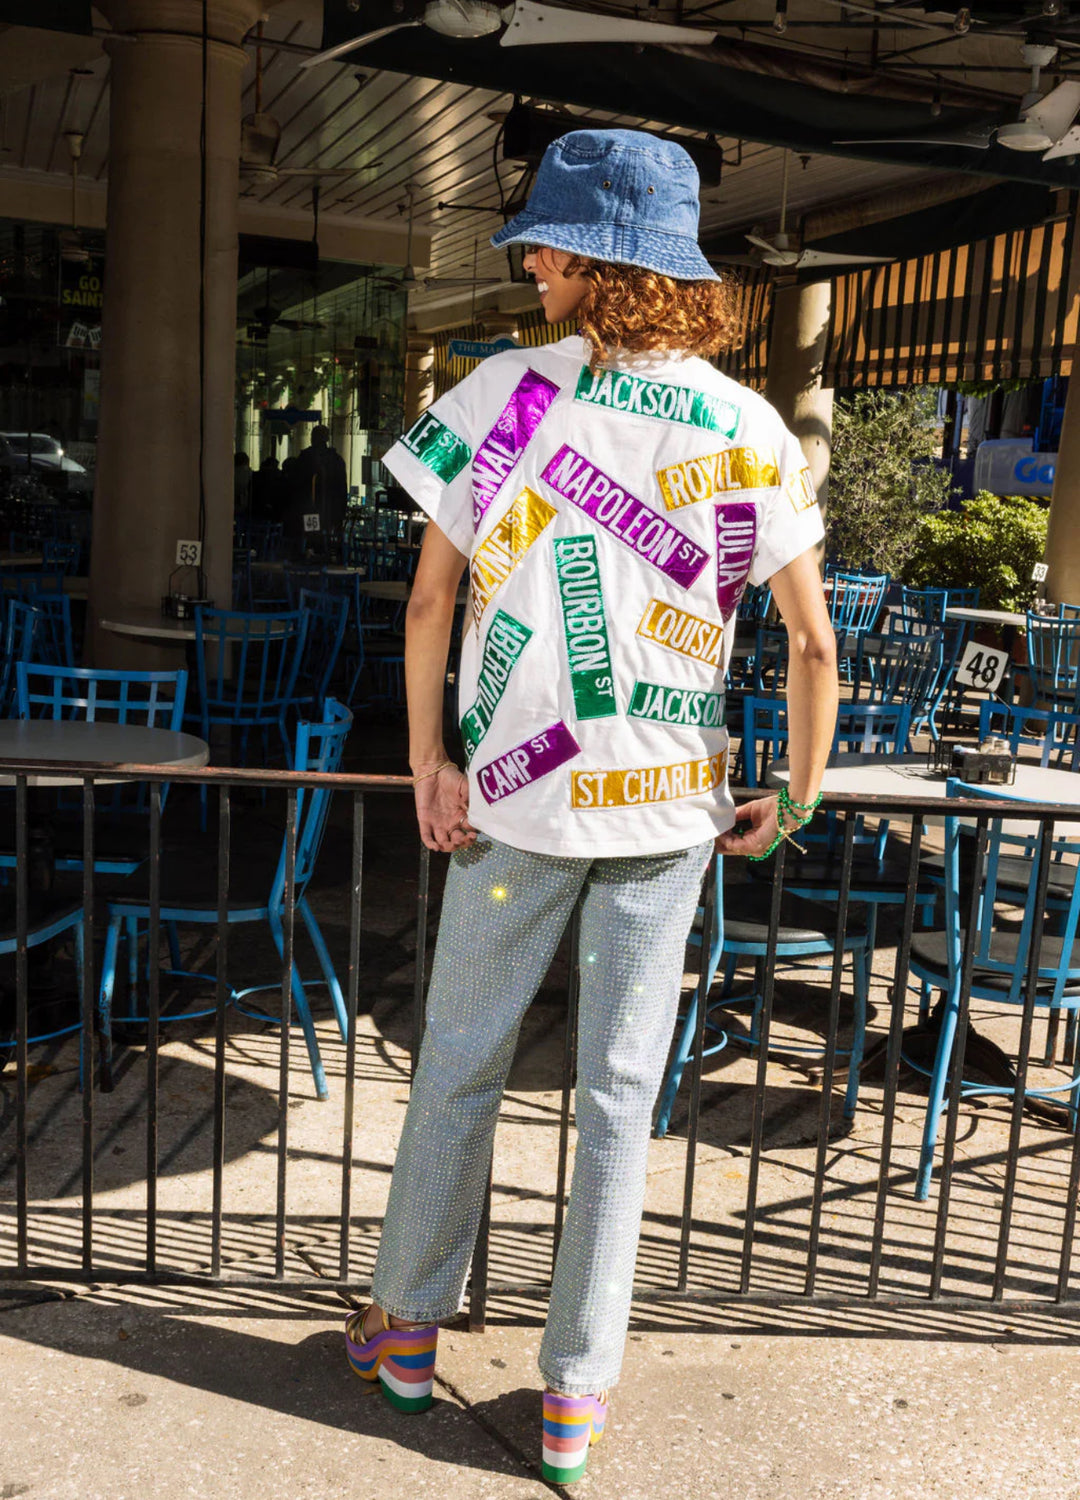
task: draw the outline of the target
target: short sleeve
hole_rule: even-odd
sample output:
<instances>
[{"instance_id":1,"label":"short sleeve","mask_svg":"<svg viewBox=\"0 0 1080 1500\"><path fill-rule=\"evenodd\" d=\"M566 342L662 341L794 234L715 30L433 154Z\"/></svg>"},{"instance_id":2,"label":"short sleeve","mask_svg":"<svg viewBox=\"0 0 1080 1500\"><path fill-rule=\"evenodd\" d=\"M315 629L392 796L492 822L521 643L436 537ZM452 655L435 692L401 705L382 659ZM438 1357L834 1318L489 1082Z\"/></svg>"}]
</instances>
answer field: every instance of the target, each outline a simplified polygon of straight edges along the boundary
<instances>
[{"instance_id":1,"label":"short sleeve","mask_svg":"<svg viewBox=\"0 0 1080 1500\"><path fill-rule=\"evenodd\" d=\"M427 409L381 460L421 508L433 520L462 554L470 555L474 539L471 464L476 449L491 422L491 371L482 364Z\"/></svg>"},{"instance_id":2,"label":"short sleeve","mask_svg":"<svg viewBox=\"0 0 1080 1500\"><path fill-rule=\"evenodd\" d=\"M765 503L760 517L755 549L749 576L750 583L756 586L764 584L776 573L824 538L824 526L810 470L797 439L783 428L783 438L779 446L780 460L779 466L780 482Z\"/></svg>"}]
</instances>

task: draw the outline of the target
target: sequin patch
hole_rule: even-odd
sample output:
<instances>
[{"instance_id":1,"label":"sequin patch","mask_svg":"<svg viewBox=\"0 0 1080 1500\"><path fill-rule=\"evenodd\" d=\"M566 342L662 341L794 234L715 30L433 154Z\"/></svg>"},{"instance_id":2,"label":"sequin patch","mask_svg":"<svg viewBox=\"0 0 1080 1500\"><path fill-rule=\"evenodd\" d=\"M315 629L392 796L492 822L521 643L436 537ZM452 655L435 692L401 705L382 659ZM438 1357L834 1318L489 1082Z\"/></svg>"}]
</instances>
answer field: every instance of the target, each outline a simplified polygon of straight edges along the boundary
<instances>
[{"instance_id":1,"label":"sequin patch","mask_svg":"<svg viewBox=\"0 0 1080 1500\"><path fill-rule=\"evenodd\" d=\"M707 620L657 599L652 598L637 628L637 634L681 655L719 667L722 663L723 625Z\"/></svg>"},{"instance_id":2,"label":"sequin patch","mask_svg":"<svg viewBox=\"0 0 1080 1500\"><path fill-rule=\"evenodd\" d=\"M660 803L710 792L722 783L726 774L727 754L726 750L709 757L676 764L622 769L582 770L571 774L571 806L576 810L618 808Z\"/></svg>"},{"instance_id":3,"label":"sequin patch","mask_svg":"<svg viewBox=\"0 0 1080 1500\"><path fill-rule=\"evenodd\" d=\"M656 477L666 508L671 510L714 498L723 493L779 486L780 478L775 456L771 451L760 452L751 448L732 448L684 461L657 471Z\"/></svg>"},{"instance_id":4,"label":"sequin patch","mask_svg":"<svg viewBox=\"0 0 1080 1500\"><path fill-rule=\"evenodd\" d=\"M785 492L795 512L799 513L816 504L817 498L811 472L808 466L804 466L791 475L785 483Z\"/></svg>"},{"instance_id":5,"label":"sequin patch","mask_svg":"<svg viewBox=\"0 0 1080 1500\"><path fill-rule=\"evenodd\" d=\"M473 616L477 624L494 595L522 560L543 530L556 516L557 510L532 489L525 487L473 556L470 568Z\"/></svg>"},{"instance_id":6,"label":"sequin patch","mask_svg":"<svg viewBox=\"0 0 1080 1500\"><path fill-rule=\"evenodd\" d=\"M487 802L493 804L549 774L580 753L580 747L565 723L559 721L549 729L500 756L476 772L476 781Z\"/></svg>"},{"instance_id":7,"label":"sequin patch","mask_svg":"<svg viewBox=\"0 0 1080 1500\"><path fill-rule=\"evenodd\" d=\"M431 413L424 413L403 437L401 441L408 450L445 483L449 484L463 470L471 455L471 450L465 441Z\"/></svg>"}]
</instances>

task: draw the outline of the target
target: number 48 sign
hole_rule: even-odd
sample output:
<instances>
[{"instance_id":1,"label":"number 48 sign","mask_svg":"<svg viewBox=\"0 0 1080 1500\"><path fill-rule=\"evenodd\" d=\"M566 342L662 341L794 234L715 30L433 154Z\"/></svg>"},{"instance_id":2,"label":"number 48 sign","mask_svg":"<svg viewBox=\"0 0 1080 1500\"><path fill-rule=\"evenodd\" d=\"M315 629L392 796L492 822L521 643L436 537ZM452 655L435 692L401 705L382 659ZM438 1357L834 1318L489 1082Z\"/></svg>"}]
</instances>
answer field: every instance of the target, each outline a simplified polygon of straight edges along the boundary
<instances>
[{"instance_id":1,"label":"number 48 sign","mask_svg":"<svg viewBox=\"0 0 1080 1500\"><path fill-rule=\"evenodd\" d=\"M957 683L992 694L997 690L1004 676L1008 663L1008 654L999 649L985 646L975 641L969 641L955 670L954 677Z\"/></svg>"}]
</instances>

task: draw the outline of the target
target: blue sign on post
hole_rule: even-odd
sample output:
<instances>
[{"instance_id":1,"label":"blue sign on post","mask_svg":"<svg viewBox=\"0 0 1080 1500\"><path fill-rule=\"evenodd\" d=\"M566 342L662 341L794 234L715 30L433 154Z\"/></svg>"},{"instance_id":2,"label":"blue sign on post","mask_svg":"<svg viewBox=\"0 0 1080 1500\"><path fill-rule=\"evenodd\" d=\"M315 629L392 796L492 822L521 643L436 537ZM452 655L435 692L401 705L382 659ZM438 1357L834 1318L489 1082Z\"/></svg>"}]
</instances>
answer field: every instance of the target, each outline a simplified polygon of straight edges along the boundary
<instances>
[{"instance_id":1,"label":"blue sign on post","mask_svg":"<svg viewBox=\"0 0 1080 1500\"><path fill-rule=\"evenodd\" d=\"M520 347L513 340L504 337L490 342L472 341L456 339L449 340L448 350L450 358L483 359L500 352Z\"/></svg>"}]
</instances>

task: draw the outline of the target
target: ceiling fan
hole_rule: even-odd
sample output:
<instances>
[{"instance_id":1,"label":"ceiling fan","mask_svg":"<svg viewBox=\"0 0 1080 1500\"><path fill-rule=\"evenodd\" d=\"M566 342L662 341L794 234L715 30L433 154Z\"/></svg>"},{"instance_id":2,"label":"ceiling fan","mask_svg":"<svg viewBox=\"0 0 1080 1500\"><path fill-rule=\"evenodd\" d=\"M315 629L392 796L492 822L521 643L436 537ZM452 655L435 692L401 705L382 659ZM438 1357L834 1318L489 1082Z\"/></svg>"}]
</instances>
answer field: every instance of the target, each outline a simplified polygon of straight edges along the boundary
<instances>
[{"instance_id":1,"label":"ceiling fan","mask_svg":"<svg viewBox=\"0 0 1080 1500\"><path fill-rule=\"evenodd\" d=\"M1020 48L1024 61L1031 69L1029 87L1021 99L1018 120L919 137L901 137L838 141L833 144L907 144L951 146L964 149L987 150L993 142L1012 150L1043 153L1042 160L1048 160L1080 153L1080 129L1073 122L1080 107L1080 80L1066 80L1044 95L1040 91L1040 72L1054 61L1059 49L1052 44L1026 43Z\"/></svg>"},{"instance_id":2,"label":"ceiling fan","mask_svg":"<svg viewBox=\"0 0 1080 1500\"><path fill-rule=\"evenodd\" d=\"M790 162L790 152L784 151L783 159L779 231L769 239L757 227L744 236L760 253L760 262L791 271L819 266L867 264L888 261L891 257L874 256L807 249L802 248L800 236L786 232L786 220Z\"/></svg>"},{"instance_id":3,"label":"ceiling fan","mask_svg":"<svg viewBox=\"0 0 1080 1500\"><path fill-rule=\"evenodd\" d=\"M381 161L350 167L333 168L277 166L275 160L282 133L280 123L272 114L262 110L262 50L261 45L263 24L260 20L257 27L255 86L255 111L243 117L241 129L240 173L249 188L258 185L274 185L280 178L297 176L322 178L347 177L357 172L374 170L382 165Z\"/></svg>"},{"instance_id":4,"label":"ceiling fan","mask_svg":"<svg viewBox=\"0 0 1080 1500\"><path fill-rule=\"evenodd\" d=\"M404 0L401 9L406 19L355 36L301 62L302 69L329 62L397 30L424 25L441 36L459 39L477 39L502 29L500 46L543 45L566 43L593 43L710 45L716 37L715 32L540 4L533 0L512 0L511 4L501 5L492 0ZM345 0L349 10L360 11L361 0Z\"/></svg>"}]
</instances>

